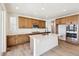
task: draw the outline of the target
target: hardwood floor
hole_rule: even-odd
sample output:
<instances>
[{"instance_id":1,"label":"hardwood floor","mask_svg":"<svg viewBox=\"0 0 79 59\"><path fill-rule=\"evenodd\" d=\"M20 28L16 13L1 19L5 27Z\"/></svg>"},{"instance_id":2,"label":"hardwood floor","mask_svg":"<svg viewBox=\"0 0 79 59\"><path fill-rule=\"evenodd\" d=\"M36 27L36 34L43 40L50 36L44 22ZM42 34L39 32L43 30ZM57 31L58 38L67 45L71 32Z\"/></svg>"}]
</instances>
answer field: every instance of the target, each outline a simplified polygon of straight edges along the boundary
<instances>
[{"instance_id":1,"label":"hardwood floor","mask_svg":"<svg viewBox=\"0 0 79 59\"><path fill-rule=\"evenodd\" d=\"M73 45L69 43L63 41L59 41L59 46L56 47L41 55L42 56L79 56L79 45ZM10 48L10 50L3 55L5 56L32 56L32 53L30 49L30 44L29 43L25 43L25 44L15 46Z\"/></svg>"},{"instance_id":2,"label":"hardwood floor","mask_svg":"<svg viewBox=\"0 0 79 59\"><path fill-rule=\"evenodd\" d=\"M32 53L30 49L30 43L29 42L24 44L23 44L12 47L10 47L8 51L3 55L5 56L32 56Z\"/></svg>"},{"instance_id":3,"label":"hardwood floor","mask_svg":"<svg viewBox=\"0 0 79 59\"><path fill-rule=\"evenodd\" d=\"M79 45L75 45L68 43L64 41L59 41L59 46L55 47L55 48L50 50L47 52L41 55L44 56L79 56Z\"/></svg>"}]
</instances>

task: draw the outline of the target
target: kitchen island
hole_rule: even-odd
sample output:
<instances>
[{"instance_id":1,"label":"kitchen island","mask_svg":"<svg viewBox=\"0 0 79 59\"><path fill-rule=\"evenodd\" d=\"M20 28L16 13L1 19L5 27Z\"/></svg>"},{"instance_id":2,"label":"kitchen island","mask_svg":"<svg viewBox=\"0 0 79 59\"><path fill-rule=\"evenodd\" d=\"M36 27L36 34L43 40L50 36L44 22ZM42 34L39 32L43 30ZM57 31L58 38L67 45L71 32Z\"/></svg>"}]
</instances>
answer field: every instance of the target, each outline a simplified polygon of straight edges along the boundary
<instances>
[{"instance_id":1,"label":"kitchen island","mask_svg":"<svg viewBox=\"0 0 79 59\"><path fill-rule=\"evenodd\" d=\"M34 56L38 56L42 54L55 47L58 46L58 36L59 35L50 33L48 34L44 34L34 35L30 35L30 45L31 51L32 51Z\"/></svg>"}]
</instances>

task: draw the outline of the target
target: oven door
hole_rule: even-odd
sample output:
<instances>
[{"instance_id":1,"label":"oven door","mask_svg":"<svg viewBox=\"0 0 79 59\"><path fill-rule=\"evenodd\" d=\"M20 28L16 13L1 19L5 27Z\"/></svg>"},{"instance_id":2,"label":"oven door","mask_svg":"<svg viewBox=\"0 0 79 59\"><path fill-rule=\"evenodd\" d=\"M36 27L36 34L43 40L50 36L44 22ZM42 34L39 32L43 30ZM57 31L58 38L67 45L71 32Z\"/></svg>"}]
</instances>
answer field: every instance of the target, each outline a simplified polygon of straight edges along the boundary
<instances>
[{"instance_id":1,"label":"oven door","mask_svg":"<svg viewBox=\"0 0 79 59\"><path fill-rule=\"evenodd\" d=\"M66 38L67 42L74 42L74 43L78 41L77 38L77 34L75 33L66 33Z\"/></svg>"}]
</instances>

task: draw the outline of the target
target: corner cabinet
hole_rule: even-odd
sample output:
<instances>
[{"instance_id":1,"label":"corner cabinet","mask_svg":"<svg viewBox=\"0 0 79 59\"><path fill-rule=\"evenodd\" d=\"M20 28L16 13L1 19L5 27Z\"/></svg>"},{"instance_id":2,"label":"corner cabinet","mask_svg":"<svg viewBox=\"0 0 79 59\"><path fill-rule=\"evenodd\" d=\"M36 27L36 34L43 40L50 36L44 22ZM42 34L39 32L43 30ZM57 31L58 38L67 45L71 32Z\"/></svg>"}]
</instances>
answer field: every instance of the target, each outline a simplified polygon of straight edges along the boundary
<instances>
[{"instance_id":1,"label":"corner cabinet","mask_svg":"<svg viewBox=\"0 0 79 59\"><path fill-rule=\"evenodd\" d=\"M20 28L32 28L33 24L36 25L40 26L38 27L41 28L45 28L46 27L45 24L46 22L42 20L36 20L38 19L29 18L20 16L18 17L19 23L18 21L19 27Z\"/></svg>"}]
</instances>

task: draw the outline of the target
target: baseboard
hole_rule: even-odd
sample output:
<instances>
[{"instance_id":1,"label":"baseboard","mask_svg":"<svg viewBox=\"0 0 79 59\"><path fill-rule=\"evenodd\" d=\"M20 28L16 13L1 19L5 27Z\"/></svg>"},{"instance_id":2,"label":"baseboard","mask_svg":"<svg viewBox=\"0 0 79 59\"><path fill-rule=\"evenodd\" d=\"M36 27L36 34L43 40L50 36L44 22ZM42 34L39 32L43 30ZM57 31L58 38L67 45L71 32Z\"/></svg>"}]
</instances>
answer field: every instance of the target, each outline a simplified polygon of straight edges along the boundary
<instances>
[{"instance_id":1,"label":"baseboard","mask_svg":"<svg viewBox=\"0 0 79 59\"><path fill-rule=\"evenodd\" d=\"M62 40L60 39L57 41L62 41L66 42L66 40Z\"/></svg>"},{"instance_id":2,"label":"baseboard","mask_svg":"<svg viewBox=\"0 0 79 59\"><path fill-rule=\"evenodd\" d=\"M3 53L0 53L0 56L4 56L5 52L1 52Z\"/></svg>"}]
</instances>

